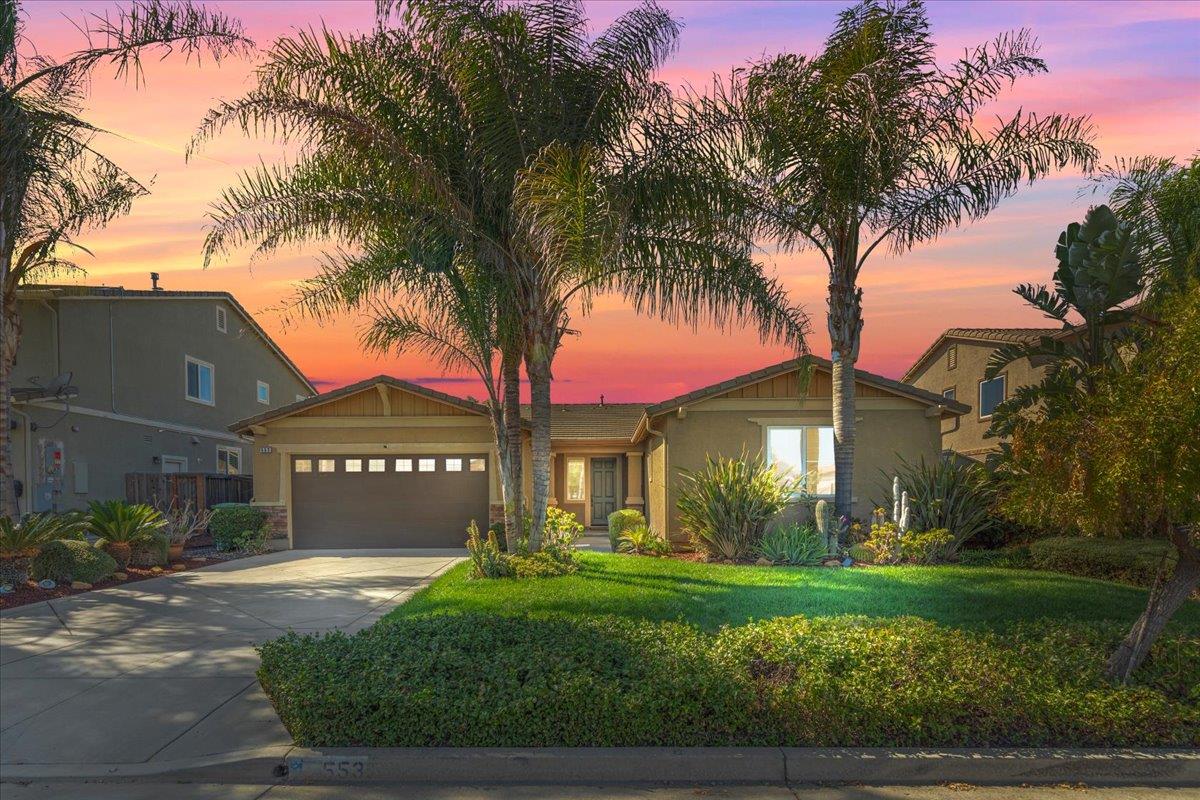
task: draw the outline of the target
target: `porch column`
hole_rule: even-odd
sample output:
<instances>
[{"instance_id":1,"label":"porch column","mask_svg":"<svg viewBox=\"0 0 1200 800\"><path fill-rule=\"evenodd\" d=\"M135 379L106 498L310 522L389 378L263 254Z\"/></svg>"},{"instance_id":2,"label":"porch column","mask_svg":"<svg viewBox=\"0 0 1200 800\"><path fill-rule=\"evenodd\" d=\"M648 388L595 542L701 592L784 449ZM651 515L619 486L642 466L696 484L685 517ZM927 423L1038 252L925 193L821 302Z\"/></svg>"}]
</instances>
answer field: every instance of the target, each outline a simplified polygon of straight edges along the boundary
<instances>
[{"instance_id":1,"label":"porch column","mask_svg":"<svg viewBox=\"0 0 1200 800\"><path fill-rule=\"evenodd\" d=\"M550 473L548 505L557 506L558 502L556 496L556 484L555 480L556 470L556 453L551 451L549 465Z\"/></svg>"},{"instance_id":2,"label":"porch column","mask_svg":"<svg viewBox=\"0 0 1200 800\"><path fill-rule=\"evenodd\" d=\"M627 483L630 494L625 498L624 505L626 507L644 511L645 501L641 495L643 483L642 461L643 455L642 451L625 452L627 468Z\"/></svg>"}]
</instances>

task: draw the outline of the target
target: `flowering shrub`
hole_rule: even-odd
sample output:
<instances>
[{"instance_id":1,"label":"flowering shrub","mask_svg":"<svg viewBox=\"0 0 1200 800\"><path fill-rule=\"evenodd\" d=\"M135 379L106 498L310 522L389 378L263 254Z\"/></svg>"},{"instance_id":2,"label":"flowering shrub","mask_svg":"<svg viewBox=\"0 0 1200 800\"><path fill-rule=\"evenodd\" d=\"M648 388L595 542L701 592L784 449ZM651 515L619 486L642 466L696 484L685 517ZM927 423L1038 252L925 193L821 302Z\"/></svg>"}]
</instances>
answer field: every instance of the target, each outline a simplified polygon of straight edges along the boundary
<instances>
[{"instance_id":1,"label":"flowering shrub","mask_svg":"<svg viewBox=\"0 0 1200 800\"><path fill-rule=\"evenodd\" d=\"M872 524L870 534L861 546L871 554L871 561L876 564L890 565L903 563L922 564L932 564L944 560L949 549L953 547L955 539L952 533L946 529L937 529L926 531L901 531L895 522L889 521L877 521Z\"/></svg>"}]
</instances>

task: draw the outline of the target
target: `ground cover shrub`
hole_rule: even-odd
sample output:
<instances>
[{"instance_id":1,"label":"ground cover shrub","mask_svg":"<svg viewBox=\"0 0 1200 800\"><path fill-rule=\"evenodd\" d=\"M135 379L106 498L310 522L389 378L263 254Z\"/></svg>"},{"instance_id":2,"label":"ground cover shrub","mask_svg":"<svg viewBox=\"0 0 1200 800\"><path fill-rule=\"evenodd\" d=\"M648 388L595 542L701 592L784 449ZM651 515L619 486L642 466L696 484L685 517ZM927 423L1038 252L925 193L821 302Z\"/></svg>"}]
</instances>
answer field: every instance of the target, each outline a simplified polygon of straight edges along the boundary
<instances>
[{"instance_id":1,"label":"ground cover shrub","mask_svg":"<svg viewBox=\"0 0 1200 800\"><path fill-rule=\"evenodd\" d=\"M803 487L801 482L778 473L759 456L751 458L744 453L740 459L706 457L705 467L696 471L681 471L681 488L677 505L679 522L688 533L694 546L709 557L727 560L741 560L751 557L766 528L789 504L792 498Z\"/></svg>"},{"instance_id":2,"label":"ground cover shrub","mask_svg":"<svg viewBox=\"0 0 1200 800\"><path fill-rule=\"evenodd\" d=\"M664 537L645 523L636 526L625 528L618 540L615 550L619 552L641 555L652 555L657 556L669 554L672 549Z\"/></svg>"},{"instance_id":3,"label":"ground cover shrub","mask_svg":"<svg viewBox=\"0 0 1200 800\"><path fill-rule=\"evenodd\" d=\"M611 549L615 552L619 551L621 537L628 531L639 528L646 528L648 524L644 514L640 511L626 508L615 511L608 516L608 529Z\"/></svg>"},{"instance_id":4,"label":"ground cover shrub","mask_svg":"<svg viewBox=\"0 0 1200 800\"><path fill-rule=\"evenodd\" d=\"M923 530L902 530L894 521L878 521L872 524L870 533L861 546L870 554L869 561L874 564L891 565L906 563L911 564L934 564L944 561L956 538L947 529Z\"/></svg>"},{"instance_id":5,"label":"ground cover shrub","mask_svg":"<svg viewBox=\"0 0 1200 800\"><path fill-rule=\"evenodd\" d=\"M143 567L164 566L168 565L170 541L166 533L155 533L149 537L131 545L128 564L132 566Z\"/></svg>"},{"instance_id":6,"label":"ground cover shrub","mask_svg":"<svg viewBox=\"0 0 1200 800\"><path fill-rule=\"evenodd\" d=\"M970 566L1012 568L1020 569L1028 568L1030 555L1028 546L1022 545L1016 545L997 549L979 549L963 550L958 553L958 562L963 565Z\"/></svg>"},{"instance_id":7,"label":"ground cover shrub","mask_svg":"<svg viewBox=\"0 0 1200 800\"><path fill-rule=\"evenodd\" d=\"M1160 567L1165 561L1168 576L1177 556L1175 549L1167 541L1144 539L1112 539L1096 537L1053 537L1033 541L1028 548L1028 567L1080 576L1119 581L1147 587L1152 585Z\"/></svg>"},{"instance_id":8,"label":"ground cover shrub","mask_svg":"<svg viewBox=\"0 0 1200 800\"><path fill-rule=\"evenodd\" d=\"M822 534L812 525L793 524L774 526L766 532L755 550L759 556L775 564L783 564L795 566L814 566L830 555L828 549L829 541L827 536Z\"/></svg>"},{"instance_id":9,"label":"ground cover shrub","mask_svg":"<svg viewBox=\"0 0 1200 800\"><path fill-rule=\"evenodd\" d=\"M118 570L118 564L112 556L100 548L79 540L54 540L43 545L38 553L30 563L30 575L35 580L50 579L62 584L77 581L95 583L112 576Z\"/></svg>"},{"instance_id":10,"label":"ground cover shrub","mask_svg":"<svg viewBox=\"0 0 1200 800\"><path fill-rule=\"evenodd\" d=\"M578 564L574 558L569 552L565 554L558 551L544 550L535 553L517 554L508 557L513 576L517 578L540 578L561 576L575 573L578 569Z\"/></svg>"},{"instance_id":11,"label":"ground cover shrub","mask_svg":"<svg viewBox=\"0 0 1200 800\"><path fill-rule=\"evenodd\" d=\"M917 618L785 617L706 632L687 624L600 616L552 617L432 614L391 619L354 635L286 636L263 645L259 677L290 733L305 746L1200 746L1200 645L1194 636L1168 634L1156 645L1148 668L1129 686L1110 685L1102 676L1105 655L1122 633L1120 626L1046 622L998 634L950 628Z\"/></svg>"},{"instance_id":12,"label":"ground cover shrub","mask_svg":"<svg viewBox=\"0 0 1200 800\"><path fill-rule=\"evenodd\" d=\"M265 514L260 510L247 504L228 503L218 505L213 508L209 524L209 529L215 546L221 551L235 551L258 552L265 548L269 533Z\"/></svg>"}]
</instances>

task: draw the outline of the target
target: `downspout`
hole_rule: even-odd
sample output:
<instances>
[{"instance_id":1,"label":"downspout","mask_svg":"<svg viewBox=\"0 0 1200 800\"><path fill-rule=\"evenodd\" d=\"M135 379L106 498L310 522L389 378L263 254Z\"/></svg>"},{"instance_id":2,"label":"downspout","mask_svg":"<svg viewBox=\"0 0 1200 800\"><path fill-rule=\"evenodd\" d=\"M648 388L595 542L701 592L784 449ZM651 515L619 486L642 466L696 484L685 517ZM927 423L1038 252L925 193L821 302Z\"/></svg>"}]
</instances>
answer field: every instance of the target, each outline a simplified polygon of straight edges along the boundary
<instances>
[{"instance_id":1,"label":"downspout","mask_svg":"<svg viewBox=\"0 0 1200 800\"><path fill-rule=\"evenodd\" d=\"M113 301L108 301L108 331L110 355L110 403L112 412L117 414L116 399L116 387L115 346L113 312Z\"/></svg>"},{"instance_id":2,"label":"downspout","mask_svg":"<svg viewBox=\"0 0 1200 800\"><path fill-rule=\"evenodd\" d=\"M32 442L31 419L28 413L18 410L14 404L11 408L11 413L23 418L24 464L23 497L16 500L18 515L20 515L21 500L25 501L27 510L31 510L31 494L33 490L32 475Z\"/></svg>"},{"instance_id":3,"label":"downspout","mask_svg":"<svg viewBox=\"0 0 1200 800\"><path fill-rule=\"evenodd\" d=\"M653 526L653 521L651 517L651 494L649 490L650 478L650 471L649 448L647 448L647 456L643 469L643 497L645 501L646 520L648 525ZM668 471L665 435L661 432L653 429L651 419L647 417L645 429L649 435L664 439L664 450L663 454L664 466L664 504L669 500L669 492L665 482ZM669 531L663 529L662 534L669 541Z\"/></svg>"}]
</instances>

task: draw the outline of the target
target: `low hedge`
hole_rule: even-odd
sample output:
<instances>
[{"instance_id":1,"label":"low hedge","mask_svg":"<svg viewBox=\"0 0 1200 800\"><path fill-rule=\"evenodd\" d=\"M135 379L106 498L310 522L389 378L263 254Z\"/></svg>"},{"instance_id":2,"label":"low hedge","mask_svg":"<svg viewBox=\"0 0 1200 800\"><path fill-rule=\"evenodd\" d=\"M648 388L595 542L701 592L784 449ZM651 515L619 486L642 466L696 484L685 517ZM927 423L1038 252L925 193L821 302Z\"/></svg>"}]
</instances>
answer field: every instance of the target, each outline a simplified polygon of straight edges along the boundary
<instances>
[{"instance_id":1,"label":"low hedge","mask_svg":"<svg viewBox=\"0 0 1200 800\"><path fill-rule=\"evenodd\" d=\"M255 539L265 524L266 516L261 510L247 504L226 503L214 506L208 527L216 547L223 551L241 550L246 548L247 543Z\"/></svg>"},{"instance_id":2,"label":"low hedge","mask_svg":"<svg viewBox=\"0 0 1200 800\"><path fill-rule=\"evenodd\" d=\"M76 581L95 583L111 577L117 570L117 562L106 552L84 541L72 540L53 540L41 546L40 551L30 562L30 575L35 580L49 579L61 583Z\"/></svg>"},{"instance_id":3,"label":"low hedge","mask_svg":"<svg viewBox=\"0 0 1200 800\"><path fill-rule=\"evenodd\" d=\"M1112 539L1089 537L1053 537L1033 541L1029 546L1028 567L1086 577L1125 582L1145 587L1151 586L1165 557L1170 568L1176 558L1174 548L1167 542L1160 540L1134 539Z\"/></svg>"},{"instance_id":4,"label":"low hedge","mask_svg":"<svg viewBox=\"0 0 1200 800\"><path fill-rule=\"evenodd\" d=\"M613 617L539 618L469 614L412 616L378 624L355 635L302 636L292 633L262 646L259 678L297 744L309 746L1200 746L1200 639L1177 635L1164 637L1134 686L1112 686L1101 677L1105 656L1124 631L1113 628L1051 622L998 635L945 627L917 618L787 617L707 633L681 622L652 623Z\"/></svg>"}]
</instances>

